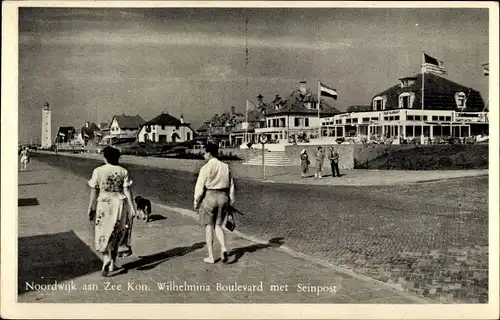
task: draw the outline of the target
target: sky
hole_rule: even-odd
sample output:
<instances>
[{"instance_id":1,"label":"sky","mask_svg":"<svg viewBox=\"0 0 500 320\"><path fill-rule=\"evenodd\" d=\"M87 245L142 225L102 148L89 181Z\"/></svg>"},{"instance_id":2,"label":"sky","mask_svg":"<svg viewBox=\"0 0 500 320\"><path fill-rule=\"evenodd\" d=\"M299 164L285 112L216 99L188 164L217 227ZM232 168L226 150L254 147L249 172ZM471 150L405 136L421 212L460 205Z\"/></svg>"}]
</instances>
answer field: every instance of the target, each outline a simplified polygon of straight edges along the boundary
<instances>
[{"instance_id":1,"label":"sky","mask_svg":"<svg viewBox=\"0 0 500 320\"><path fill-rule=\"evenodd\" d=\"M52 111L52 133L54 137L59 126L82 127L85 122L110 122L114 114L140 115L147 121L165 111L178 118L182 115L195 129L213 115L229 111L231 106L244 113L246 100L255 101L260 93L268 102L278 95L285 96L298 87L300 81L307 81L307 85L316 95L318 79L338 91L338 100L326 99L339 110L344 111L351 105L368 105L375 94L397 83L399 78L420 72L423 51L444 62L448 79L480 91L486 101L488 97L488 78L483 76L482 64L488 62L488 9L334 8L237 8L19 8L19 142L39 142L41 133L41 111L46 100L50 103Z\"/></svg>"}]
</instances>

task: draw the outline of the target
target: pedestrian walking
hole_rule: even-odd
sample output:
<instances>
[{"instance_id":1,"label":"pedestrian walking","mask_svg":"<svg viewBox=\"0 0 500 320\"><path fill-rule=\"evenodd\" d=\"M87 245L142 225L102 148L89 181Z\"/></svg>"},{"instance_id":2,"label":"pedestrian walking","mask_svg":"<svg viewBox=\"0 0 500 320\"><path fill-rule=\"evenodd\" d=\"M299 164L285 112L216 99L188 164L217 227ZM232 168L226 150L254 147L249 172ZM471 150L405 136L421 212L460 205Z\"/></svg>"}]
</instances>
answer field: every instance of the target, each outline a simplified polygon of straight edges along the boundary
<instances>
[{"instance_id":1,"label":"pedestrian walking","mask_svg":"<svg viewBox=\"0 0 500 320\"><path fill-rule=\"evenodd\" d=\"M23 147L23 148L20 154L21 170L22 171L27 171L27 166L29 162L29 152L27 148L28 147Z\"/></svg>"},{"instance_id":2,"label":"pedestrian walking","mask_svg":"<svg viewBox=\"0 0 500 320\"><path fill-rule=\"evenodd\" d=\"M118 164L120 155L120 151L112 147L107 147L103 149L105 164L98 167L93 170L92 177L87 183L91 187L89 209L89 216L90 220L95 220L95 234L94 241L95 249L103 254L103 263L101 272L103 276L108 276L109 272L116 272L121 271L124 269L116 263L116 259L119 253L122 256L132 254L131 240L132 224L136 211L130 188L132 184L128 171Z\"/></svg>"},{"instance_id":3,"label":"pedestrian walking","mask_svg":"<svg viewBox=\"0 0 500 320\"><path fill-rule=\"evenodd\" d=\"M194 208L198 211L199 217L199 222L205 227L206 233L206 241L208 252L208 257L204 258L204 262L209 263L215 263L213 251L213 237L214 231L221 247L221 258L223 263L228 262L228 257L223 226L226 222L228 211L234 202L234 185L229 166L221 161L217 159L218 153L218 146L212 143L208 143L205 147L204 159L208 161L201 169L196 184L194 194Z\"/></svg>"},{"instance_id":4,"label":"pedestrian walking","mask_svg":"<svg viewBox=\"0 0 500 320\"><path fill-rule=\"evenodd\" d=\"M318 147L318 150L315 156L317 172L316 171L315 177L320 178L322 178L322 173L324 158L324 154L322 148L323 147Z\"/></svg>"},{"instance_id":5,"label":"pedestrian walking","mask_svg":"<svg viewBox=\"0 0 500 320\"><path fill-rule=\"evenodd\" d=\"M301 174L302 178L305 178L308 171L308 168L310 163L308 155L306 149L303 149L301 152L300 156L301 162Z\"/></svg>"},{"instance_id":6,"label":"pedestrian walking","mask_svg":"<svg viewBox=\"0 0 500 320\"><path fill-rule=\"evenodd\" d=\"M331 166L332 176L332 177L336 177L336 176L340 177L341 176L339 170L339 156L338 152L333 148L335 147L330 147L329 158Z\"/></svg>"}]
</instances>

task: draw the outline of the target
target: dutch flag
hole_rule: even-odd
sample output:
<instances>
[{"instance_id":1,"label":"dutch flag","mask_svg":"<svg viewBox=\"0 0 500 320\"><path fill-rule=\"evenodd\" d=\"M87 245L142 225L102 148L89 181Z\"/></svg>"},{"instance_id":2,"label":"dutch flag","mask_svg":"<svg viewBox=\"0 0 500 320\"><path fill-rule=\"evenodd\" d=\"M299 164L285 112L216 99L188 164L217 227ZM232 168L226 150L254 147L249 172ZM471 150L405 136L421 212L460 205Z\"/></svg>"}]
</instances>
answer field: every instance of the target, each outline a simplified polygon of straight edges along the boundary
<instances>
[{"instance_id":1,"label":"dutch flag","mask_svg":"<svg viewBox=\"0 0 500 320\"><path fill-rule=\"evenodd\" d=\"M337 93L336 89L331 88L327 86L320 82L320 95L326 97L330 97L336 100L337 98Z\"/></svg>"}]
</instances>

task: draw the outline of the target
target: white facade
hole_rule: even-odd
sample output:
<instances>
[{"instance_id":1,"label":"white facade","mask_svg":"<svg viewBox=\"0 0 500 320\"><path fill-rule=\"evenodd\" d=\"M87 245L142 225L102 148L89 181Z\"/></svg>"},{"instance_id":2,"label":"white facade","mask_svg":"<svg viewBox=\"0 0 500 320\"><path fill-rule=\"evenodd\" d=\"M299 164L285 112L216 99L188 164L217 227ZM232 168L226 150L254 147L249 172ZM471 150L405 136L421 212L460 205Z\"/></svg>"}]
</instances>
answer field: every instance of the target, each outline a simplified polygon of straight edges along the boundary
<instances>
[{"instance_id":1,"label":"white facade","mask_svg":"<svg viewBox=\"0 0 500 320\"><path fill-rule=\"evenodd\" d=\"M370 138L375 136L397 138L415 138L423 136L428 138L443 137L452 137L463 138L471 135L470 124L482 124L487 125L488 121L488 112L459 112L452 110L430 110L408 109L397 109L393 110L344 113L330 117L322 118L322 136L337 137L365 137Z\"/></svg>"},{"instance_id":2,"label":"white facade","mask_svg":"<svg viewBox=\"0 0 500 320\"><path fill-rule=\"evenodd\" d=\"M41 148L51 148L52 144L51 133L51 111L50 107L47 103L46 105L42 111L42 122L41 143Z\"/></svg>"},{"instance_id":3,"label":"white facade","mask_svg":"<svg viewBox=\"0 0 500 320\"><path fill-rule=\"evenodd\" d=\"M254 133L269 133L285 131L300 131L314 129L318 129L321 122L317 115L282 115L278 116L272 116L266 117L266 128L256 128Z\"/></svg>"},{"instance_id":4,"label":"white facade","mask_svg":"<svg viewBox=\"0 0 500 320\"><path fill-rule=\"evenodd\" d=\"M183 142L191 140L194 138L194 131L190 127L183 125L178 126L156 125L145 125L140 128L137 138L139 142L144 142L148 141L157 142L172 142L172 136L175 131L178 134L179 138L177 138L176 142Z\"/></svg>"},{"instance_id":5,"label":"white facade","mask_svg":"<svg viewBox=\"0 0 500 320\"><path fill-rule=\"evenodd\" d=\"M134 137L137 133L137 129L121 129L116 119L113 119L112 124L111 122L110 128L109 135L113 137L125 138L129 138Z\"/></svg>"}]
</instances>

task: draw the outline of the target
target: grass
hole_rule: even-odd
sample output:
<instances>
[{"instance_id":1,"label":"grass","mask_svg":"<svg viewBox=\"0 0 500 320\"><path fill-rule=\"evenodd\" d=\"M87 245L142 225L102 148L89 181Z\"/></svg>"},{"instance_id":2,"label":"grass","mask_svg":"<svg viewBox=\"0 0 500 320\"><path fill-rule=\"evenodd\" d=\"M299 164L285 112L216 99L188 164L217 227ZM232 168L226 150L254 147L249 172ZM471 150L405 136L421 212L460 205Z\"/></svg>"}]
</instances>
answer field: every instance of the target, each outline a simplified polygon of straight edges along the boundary
<instances>
[{"instance_id":1,"label":"grass","mask_svg":"<svg viewBox=\"0 0 500 320\"><path fill-rule=\"evenodd\" d=\"M393 149L389 148L385 154L363 164L357 164L356 168L386 170L452 170L475 169L488 169L488 145L480 144L475 145L435 145L421 146L410 149Z\"/></svg>"}]
</instances>

